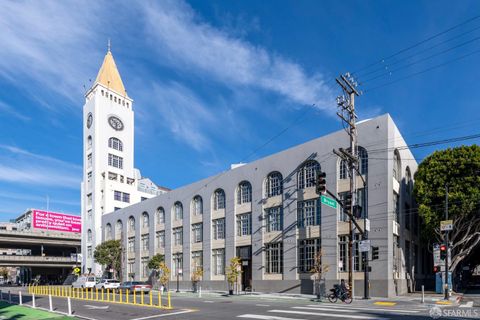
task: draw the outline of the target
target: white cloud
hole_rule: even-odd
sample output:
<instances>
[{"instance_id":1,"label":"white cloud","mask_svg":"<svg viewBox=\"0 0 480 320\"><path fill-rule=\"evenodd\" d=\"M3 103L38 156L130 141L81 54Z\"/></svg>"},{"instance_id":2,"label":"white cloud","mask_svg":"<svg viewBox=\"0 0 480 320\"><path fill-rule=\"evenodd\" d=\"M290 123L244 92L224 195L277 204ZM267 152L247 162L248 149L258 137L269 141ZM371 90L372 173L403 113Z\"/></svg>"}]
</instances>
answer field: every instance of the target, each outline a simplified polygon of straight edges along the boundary
<instances>
[{"instance_id":1,"label":"white cloud","mask_svg":"<svg viewBox=\"0 0 480 320\"><path fill-rule=\"evenodd\" d=\"M309 74L299 65L281 56L239 38L234 37L201 21L187 4L178 2L164 1L160 4L143 2L146 19L146 31L151 37L157 51L168 63L172 63L190 72L194 71L211 76L228 86L251 86L275 92L284 96L294 102L304 105L316 104L319 109L330 110L335 107L333 91L325 82L321 74Z\"/></svg>"},{"instance_id":2,"label":"white cloud","mask_svg":"<svg viewBox=\"0 0 480 320\"><path fill-rule=\"evenodd\" d=\"M2 152L0 159L0 181L17 184L38 185L74 189L79 189L81 178L81 167L75 164L47 156L36 154L16 147L10 146L0 145L0 148L8 152Z\"/></svg>"},{"instance_id":3,"label":"white cloud","mask_svg":"<svg viewBox=\"0 0 480 320\"><path fill-rule=\"evenodd\" d=\"M32 119L31 118L17 111L11 106L1 101L0 102L0 113L3 113L1 114L12 116L19 119L23 121L29 121Z\"/></svg>"}]
</instances>

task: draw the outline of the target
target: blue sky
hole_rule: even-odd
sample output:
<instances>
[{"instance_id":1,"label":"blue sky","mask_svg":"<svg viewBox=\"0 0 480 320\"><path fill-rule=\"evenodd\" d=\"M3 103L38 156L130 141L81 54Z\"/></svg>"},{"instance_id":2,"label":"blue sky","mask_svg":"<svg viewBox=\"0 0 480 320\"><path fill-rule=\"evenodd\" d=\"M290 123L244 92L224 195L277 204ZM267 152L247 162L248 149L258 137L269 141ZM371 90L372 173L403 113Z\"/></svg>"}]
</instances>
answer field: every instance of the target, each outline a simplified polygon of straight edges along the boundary
<instances>
[{"instance_id":1,"label":"blue sky","mask_svg":"<svg viewBox=\"0 0 480 320\"><path fill-rule=\"evenodd\" d=\"M11 219L29 207L45 208L48 194L50 210L79 214L82 153L82 113L84 86L88 88L96 75L106 51L107 38L111 38L113 54L136 112L135 165L158 184L175 188L225 170L233 163L253 160L342 128L336 116L335 97L340 93L334 79L339 73L356 70L470 18L480 11L480 2L474 1L197 1L175 1L94 1L86 3L75 1L0 1L0 190L0 220ZM390 112L409 144L477 133L478 105L476 95L480 53L386 87L368 91L356 101L360 119ZM436 57L403 67L430 55L479 36L479 29L421 54L417 52L480 26L478 19L375 68L389 64L394 73L375 80L365 81L383 72L367 75L372 69L357 73L363 89L368 89L447 61L480 48L480 41L473 41ZM257 152L251 153L286 127L290 129ZM418 160L435 149L424 148L413 150ZM395 61L416 53L410 60Z\"/></svg>"}]
</instances>

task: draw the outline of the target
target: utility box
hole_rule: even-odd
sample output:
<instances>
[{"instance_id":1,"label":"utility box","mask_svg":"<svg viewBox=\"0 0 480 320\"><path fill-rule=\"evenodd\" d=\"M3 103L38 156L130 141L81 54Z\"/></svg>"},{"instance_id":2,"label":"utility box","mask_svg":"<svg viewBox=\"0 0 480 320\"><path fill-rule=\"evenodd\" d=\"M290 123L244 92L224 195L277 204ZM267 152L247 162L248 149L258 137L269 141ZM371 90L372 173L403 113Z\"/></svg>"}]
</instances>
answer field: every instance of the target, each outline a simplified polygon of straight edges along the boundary
<instances>
[{"instance_id":1,"label":"utility box","mask_svg":"<svg viewBox=\"0 0 480 320\"><path fill-rule=\"evenodd\" d=\"M436 293L440 293L438 294L444 293L444 284L445 272L437 272L435 276L435 281ZM452 289L452 273L450 272L448 273L448 277L449 291L453 290Z\"/></svg>"}]
</instances>

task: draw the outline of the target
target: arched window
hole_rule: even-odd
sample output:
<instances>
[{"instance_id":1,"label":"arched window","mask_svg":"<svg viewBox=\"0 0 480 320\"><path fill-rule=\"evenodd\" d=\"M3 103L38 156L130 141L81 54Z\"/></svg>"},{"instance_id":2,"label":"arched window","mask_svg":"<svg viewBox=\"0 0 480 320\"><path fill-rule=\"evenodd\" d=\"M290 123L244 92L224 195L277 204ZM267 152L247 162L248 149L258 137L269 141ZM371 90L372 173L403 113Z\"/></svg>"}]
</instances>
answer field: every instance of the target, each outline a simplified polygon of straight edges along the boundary
<instances>
[{"instance_id":1,"label":"arched window","mask_svg":"<svg viewBox=\"0 0 480 320\"><path fill-rule=\"evenodd\" d=\"M89 229L88 228L87 235L87 242L92 242L92 231Z\"/></svg>"},{"instance_id":2,"label":"arched window","mask_svg":"<svg viewBox=\"0 0 480 320\"><path fill-rule=\"evenodd\" d=\"M349 175L348 174L348 168L347 161L342 159L341 158L339 165L339 179L347 179Z\"/></svg>"},{"instance_id":3,"label":"arched window","mask_svg":"<svg viewBox=\"0 0 480 320\"><path fill-rule=\"evenodd\" d=\"M121 220L117 220L116 225L115 235L115 239L121 239L123 234L123 224Z\"/></svg>"},{"instance_id":4,"label":"arched window","mask_svg":"<svg viewBox=\"0 0 480 320\"><path fill-rule=\"evenodd\" d=\"M119 151L123 151L123 144L120 139L114 137L110 137L112 138L109 138L109 147Z\"/></svg>"},{"instance_id":5,"label":"arched window","mask_svg":"<svg viewBox=\"0 0 480 320\"><path fill-rule=\"evenodd\" d=\"M158 207L156 213L156 222L157 224L161 224L165 223L165 212L163 208L164 207Z\"/></svg>"},{"instance_id":6,"label":"arched window","mask_svg":"<svg viewBox=\"0 0 480 320\"><path fill-rule=\"evenodd\" d=\"M308 160L310 161L305 162L302 167L298 170L298 189L302 189L315 186L317 173L320 169L320 166L318 162L313 160Z\"/></svg>"},{"instance_id":7,"label":"arched window","mask_svg":"<svg viewBox=\"0 0 480 320\"><path fill-rule=\"evenodd\" d=\"M130 216L128 222L128 230L129 234L131 232L135 232L135 218L132 216Z\"/></svg>"},{"instance_id":8,"label":"arched window","mask_svg":"<svg viewBox=\"0 0 480 320\"><path fill-rule=\"evenodd\" d=\"M405 184L406 192L407 194L411 194L413 187L413 182L411 172L409 167L407 166L405 174Z\"/></svg>"},{"instance_id":9,"label":"arched window","mask_svg":"<svg viewBox=\"0 0 480 320\"><path fill-rule=\"evenodd\" d=\"M237 191L237 204L251 203L252 199L252 188L251 184L247 181L242 181L239 185Z\"/></svg>"},{"instance_id":10,"label":"arched window","mask_svg":"<svg viewBox=\"0 0 480 320\"><path fill-rule=\"evenodd\" d=\"M368 154L365 148L361 147L358 147L357 150L358 150L358 154L357 155L359 160L359 164L358 169L360 174L365 175L368 173Z\"/></svg>"},{"instance_id":11,"label":"arched window","mask_svg":"<svg viewBox=\"0 0 480 320\"><path fill-rule=\"evenodd\" d=\"M202 215L203 213L203 201L201 197L201 196L198 195L193 198L193 214L196 215Z\"/></svg>"},{"instance_id":12,"label":"arched window","mask_svg":"<svg viewBox=\"0 0 480 320\"><path fill-rule=\"evenodd\" d=\"M87 138L87 147L90 148L92 147L92 137L89 135Z\"/></svg>"},{"instance_id":13,"label":"arched window","mask_svg":"<svg viewBox=\"0 0 480 320\"><path fill-rule=\"evenodd\" d=\"M108 240L112 240L112 227L110 223L107 223L105 233L105 238L108 242Z\"/></svg>"},{"instance_id":14,"label":"arched window","mask_svg":"<svg viewBox=\"0 0 480 320\"><path fill-rule=\"evenodd\" d=\"M271 197L279 195L281 195L283 191L283 178L281 173L276 171L268 174L265 184L265 189L266 197Z\"/></svg>"},{"instance_id":15,"label":"arched window","mask_svg":"<svg viewBox=\"0 0 480 320\"><path fill-rule=\"evenodd\" d=\"M147 212L143 212L142 217L142 227L145 228L149 228L149 216Z\"/></svg>"},{"instance_id":16,"label":"arched window","mask_svg":"<svg viewBox=\"0 0 480 320\"><path fill-rule=\"evenodd\" d=\"M401 167L400 156L398 150L395 150L393 156L393 176L396 180L400 182L401 178Z\"/></svg>"},{"instance_id":17,"label":"arched window","mask_svg":"<svg viewBox=\"0 0 480 320\"><path fill-rule=\"evenodd\" d=\"M216 189L214 193L214 210L224 209L225 207L225 194L223 190L221 189Z\"/></svg>"},{"instance_id":18,"label":"arched window","mask_svg":"<svg viewBox=\"0 0 480 320\"><path fill-rule=\"evenodd\" d=\"M182 203L177 201L174 205L174 212L175 220L182 220L183 218L183 207Z\"/></svg>"}]
</instances>

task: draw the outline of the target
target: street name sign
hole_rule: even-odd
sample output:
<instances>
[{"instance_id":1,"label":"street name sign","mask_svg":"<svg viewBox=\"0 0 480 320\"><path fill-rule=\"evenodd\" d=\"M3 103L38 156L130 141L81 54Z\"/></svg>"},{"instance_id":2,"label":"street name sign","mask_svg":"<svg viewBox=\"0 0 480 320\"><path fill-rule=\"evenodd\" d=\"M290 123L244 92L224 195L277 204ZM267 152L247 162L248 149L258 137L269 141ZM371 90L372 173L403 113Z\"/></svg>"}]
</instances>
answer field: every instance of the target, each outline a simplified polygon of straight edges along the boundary
<instances>
[{"instance_id":1,"label":"street name sign","mask_svg":"<svg viewBox=\"0 0 480 320\"><path fill-rule=\"evenodd\" d=\"M453 220L444 220L440 222L440 230L443 231L449 231L453 230Z\"/></svg>"},{"instance_id":2,"label":"street name sign","mask_svg":"<svg viewBox=\"0 0 480 320\"><path fill-rule=\"evenodd\" d=\"M323 195L321 197L321 203L326 205L332 208L336 209L337 207L337 202L333 199Z\"/></svg>"}]
</instances>

